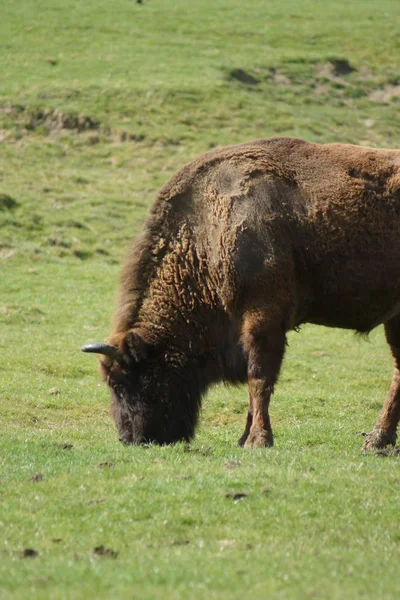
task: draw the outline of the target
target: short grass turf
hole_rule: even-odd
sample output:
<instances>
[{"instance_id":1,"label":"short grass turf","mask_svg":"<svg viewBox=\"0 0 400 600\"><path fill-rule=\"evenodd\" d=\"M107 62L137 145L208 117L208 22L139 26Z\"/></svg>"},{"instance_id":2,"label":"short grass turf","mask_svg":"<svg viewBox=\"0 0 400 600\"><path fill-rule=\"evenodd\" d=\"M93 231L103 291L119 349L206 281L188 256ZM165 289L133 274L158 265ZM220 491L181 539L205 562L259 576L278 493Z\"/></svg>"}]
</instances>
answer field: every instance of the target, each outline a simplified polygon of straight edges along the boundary
<instances>
[{"instance_id":1,"label":"short grass turf","mask_svg":"<svg viewBox=\"0 0 400 600\"><path fill-rule=\"evenodd\" d=\"M347 332L307 326L292 335L272 407L276 444L273 449L244 451L235 446L245 424L247 389L216 386L205 398L197 437L190 446L128 448L119 444L108 413L108 395L96 372L96 359L78 352L83 343L104 339L108 333L120 265L129 240L139 230L157 190L175 170L197 154L215 146L275 135L293 135L320 142L342 141L384 147L398 146L400 88L398 74L400 12L390 0L251 2L234 0L178 1L89 0L84 3L57 0L3 1L0 7L0 350L0 598L266 598L398 598L400 592L399 457L361 454L362 432L371 430L389 385L392 365L381 327L367 341Z\"/></svg>"}]
</instances>

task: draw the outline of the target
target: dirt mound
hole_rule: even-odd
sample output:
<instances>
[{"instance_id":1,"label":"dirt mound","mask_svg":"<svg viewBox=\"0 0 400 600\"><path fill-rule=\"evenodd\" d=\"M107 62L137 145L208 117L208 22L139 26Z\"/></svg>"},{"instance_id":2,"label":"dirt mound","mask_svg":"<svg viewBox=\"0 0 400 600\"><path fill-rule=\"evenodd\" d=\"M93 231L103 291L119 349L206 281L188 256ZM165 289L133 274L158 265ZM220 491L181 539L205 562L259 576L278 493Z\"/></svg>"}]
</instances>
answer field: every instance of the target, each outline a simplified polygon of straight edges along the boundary
<instances>
[{"instance_id":1,"label":"dirt mound","mask_svg":"<svg viewBox=\"0 0 400 600\"><path fill-rule=\"evenodd\" d=\"M250 85L254 86L259 84L260 82L261 81L249 73L240 68L238 69L234 69L229 72L229 77L230 79L238 81L247 85Z\"/></svg>"},{"instance_id":2,"label":"dirt mound","mask_svg":"<svg viewBox=\"0 0 400 600\"><path fill-rule=\"evenodd\" d=\"M274 68L270 68L270 75L274 83L278 85L290 85L291 83L290 79L285 75L278 70Z\"/></svg>"},{"instance_id":3,"label":"dirt mound","mask_svg":"<svg viewBox=\"0 0 400 600\"><path fill-rule=\"evenodd\" d=\"M69 130L80 132L99 129L100 125L100 122L92 117L65 112L58 109L53 110L48 109L31 112L25 125L27 130L34 130L43 127L48 131Z\"/></svg>"},{"instance_id":4,"label":"dirt mound","mask_svg":"<svg viewBox=\"0 0 400 600\"><path fill-rule=\"evenodd\" d=\"M334 81L345 83L342 78L357 70L345 58L341 59L332 59L320 67L317 73L317 77Z\"/></svg>"},{"instance_id":5,"label":"dirt mound","mask_svg":"<svg viewBox=\"0 0 400 600\"><path fill-rule=\"evenodd\" d=\"M84 115L71 111L41 107L31 107L21 104L0 107L0 116L5 114L14 129L14 139L19 139L23 136L35 132L46 135L51 134L61 134L68 131L71 135L86 134L85 141L89 146L100 142L123 143L139 143L145 140L144 134L127 130L113 130L108 127L92 116ZM11 137L12 127L8 131L0 129L0 142L7 137ZM171 144L177 145L181 142L175 144L175 140L171 140ZM0 192L0 211L2 201Z\"/></svg>"},{"instance_id":6,"label":"dirt mound","mask_svg":"<svg viewBox=\"0 0 400 600\"><path fill-rule=\"evenodd\" d=\"M0 211L11 210L9 211L13 210L18 207L18 202L10 196L9 195L4 193L0 193Z\"/></svg>"},{"instance_id":7,"label":"dirt mound","mask_svg":"<svg viewBox=\"0 0 400 600\"><path fill-rule=\"evenodd\" d=\"M332 58L328 64L332 72L336 76L344 76L348 75L356 70L349 62L347 58Z\"/></svg>"}]
</instances>

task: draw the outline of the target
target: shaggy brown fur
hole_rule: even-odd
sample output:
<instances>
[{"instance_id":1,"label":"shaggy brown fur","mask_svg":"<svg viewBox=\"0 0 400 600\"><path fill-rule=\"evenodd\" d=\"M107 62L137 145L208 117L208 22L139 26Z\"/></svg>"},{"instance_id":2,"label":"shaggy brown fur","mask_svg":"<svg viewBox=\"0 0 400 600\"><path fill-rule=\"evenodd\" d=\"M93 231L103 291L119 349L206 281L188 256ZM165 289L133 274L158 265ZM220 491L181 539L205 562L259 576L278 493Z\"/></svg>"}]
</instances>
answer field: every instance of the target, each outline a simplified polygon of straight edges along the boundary
<instances>
[{"instance_id":1,"label":"shaggy brown fur","mask_svg":"<svg viewBox=\"0 0 400 600\"><path fill-rule=\"evenodd\" d=\"M246 446L273 445L268 407L284 354L287 331L307 322L368 332L382 322L395 360L395 371L389 394L374 431L366 439L365 448L395 444L400 406L400 150L378 150L342 144L319 145L289 138L274 138L220 149L199 157L178 172L160 192L148 218L141 238L134 244L123 270L119 303L109 344L117 349L119 356L103 358L101 368L112 389L112 410L122 441L133 443L152 441L167 443L193 437L202 393L215 380L248 381L250 401L246 429L239 443Z\"/></svg>"}]
</instances>

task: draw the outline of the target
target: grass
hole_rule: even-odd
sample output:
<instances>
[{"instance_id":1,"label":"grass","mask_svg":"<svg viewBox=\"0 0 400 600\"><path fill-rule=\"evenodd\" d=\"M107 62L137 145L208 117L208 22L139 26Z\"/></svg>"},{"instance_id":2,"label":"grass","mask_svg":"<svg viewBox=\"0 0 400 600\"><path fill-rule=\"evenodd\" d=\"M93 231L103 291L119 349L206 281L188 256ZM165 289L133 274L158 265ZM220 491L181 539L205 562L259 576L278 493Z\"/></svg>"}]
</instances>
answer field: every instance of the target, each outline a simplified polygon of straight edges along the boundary
<instances>
[{"instance_id":1,"label":"grass","mask_svg":"<svg viewBox=\"0 0 400 600\"><path fill-rule=\"evenodd\" d=\"M389 147L398 145L398 33L400 17L393 2L386 0L268 2L147 0L141 6L130 0L73 2L54 0L0 2L1 65L0 76L0 462L0 598L247 598L397 598L400 592L397 563L400 551L399 502L396 495L400 479L398 458L360 454L361 432L371 430L389 385L392 366L381 327L366 341L346 332L307 326L292 336L272 408L276 442L274 449L246 452L235 446L244 426L247 389L217 386L205 397L198 436L190 446L127 448L119 444L108 413L108 393L97 377L95 359L79 353L82 344L107 337L120 264L130 238L139 230L157 190L174 171L196 154L218 145L273 135L294 135L321 142L341 141ZM353 71L341 73L336 59L346 59ZM35 557L22 557L28 547L38 552Z\"/></svg>"}]
</instances>

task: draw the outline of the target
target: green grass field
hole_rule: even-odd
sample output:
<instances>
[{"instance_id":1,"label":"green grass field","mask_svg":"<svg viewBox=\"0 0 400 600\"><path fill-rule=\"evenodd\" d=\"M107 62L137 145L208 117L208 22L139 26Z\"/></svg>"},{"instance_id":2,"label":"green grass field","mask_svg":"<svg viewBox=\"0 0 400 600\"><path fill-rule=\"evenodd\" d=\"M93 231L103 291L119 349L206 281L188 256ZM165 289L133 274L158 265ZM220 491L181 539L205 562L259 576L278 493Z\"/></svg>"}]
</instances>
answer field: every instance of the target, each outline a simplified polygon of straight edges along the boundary
<instances>
[{"instance_id":1,"label":"green grass field","mask_svg":"<svg viewBox=\"0 0 400 600\"><path fill-rule=\"evenodd\" d=\"M196 155L215 146L275 135L296 136L319 142L341 141L383 147L397 147L400 122L400 11L393 0L329 1L149 0L96 0L1 0L0 7L0 599L158 598L397 599L400 594L399 457L361 454L362 434L373 426L389 386L392 365L381 327L366 341L349 332L307 326L292 335L272 407L275 448L247 452L235 446L245 424L247 389L217 386L205 397L199 430L193 444L170 447L122 447L108 413L108 392L98 378L95 357L80 354L81 345L107 337L119 271L128 242L139 230L157 190L175 170Z\"/></svg>"}]
</instances>

